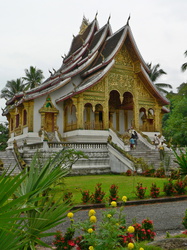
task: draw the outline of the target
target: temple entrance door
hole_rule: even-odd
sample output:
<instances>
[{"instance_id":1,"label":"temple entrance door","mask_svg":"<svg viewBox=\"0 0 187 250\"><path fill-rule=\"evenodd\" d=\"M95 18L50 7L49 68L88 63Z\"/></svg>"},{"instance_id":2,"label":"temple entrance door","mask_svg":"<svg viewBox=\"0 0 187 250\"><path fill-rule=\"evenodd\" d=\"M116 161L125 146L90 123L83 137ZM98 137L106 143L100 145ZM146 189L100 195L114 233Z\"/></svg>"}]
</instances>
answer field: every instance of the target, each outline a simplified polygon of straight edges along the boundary
<instances>
[{"instance_id":1,"label":"temple entrance door","mask_svg":"<svg viewBox=\"0 0 187 250\"><path fill-rule=\"evenodd\" d=\"M54 132L54 113L48 112L46 112L45 115L45 131L48 132Z\"/></svg>"}]
</instances>

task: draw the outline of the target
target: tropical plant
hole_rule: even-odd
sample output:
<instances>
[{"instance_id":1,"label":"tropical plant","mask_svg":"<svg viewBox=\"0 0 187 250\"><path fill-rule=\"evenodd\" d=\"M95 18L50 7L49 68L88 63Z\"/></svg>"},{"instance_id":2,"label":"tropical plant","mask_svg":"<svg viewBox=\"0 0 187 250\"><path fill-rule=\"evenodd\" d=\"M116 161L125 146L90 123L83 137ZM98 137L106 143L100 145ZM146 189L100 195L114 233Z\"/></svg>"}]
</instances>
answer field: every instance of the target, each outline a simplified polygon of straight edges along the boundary
<instances>
[{"instance_id":1,"label":"tropical plant","mask_svg":"<svg viewBox=\"0 0 187 250\"><path fill-rule=\"evenodd\" d=\"M152 66L152 63L147 63L148 68L150 69L149 76L152 82L156 84L155 85L160 92L166 94L168 93L168 91L164 89L167 88L173 89L171 88L173 87L169 84L163 83L155 83L158 79L160 77L164 74L168 74L162 69L159 69L160 65L161 64L157 64Z\"/></svg>"},{"instance_id":2,"label":"tropical plant","mask_svg":"<svg viewBox=\"0 0 187 250\"><path fill-rule=\"evenodd\" d=\"M2 124L4 123L0 123L0 151L6 150L4 149L7 147L7 143L9 136L8 124L6 123Z\"/></svg>"},{"instance_id":3,"label":"tropical plant","mask_svg":"<svg viewBox=\"0 0 187 250\"><path fill-rule=\"evenodd\" d=\"M173 149L174 154L176 159L175 158L175 162L179 165L180 175L184 178L187 174L187 148L183 149L179 148L178 150L179 152L178 154L177 150Z\"/></svg>"},{"instance_id":4,"label":"tropical plant","mask_svg":"<svg viewBox=\"0 0 187 250\"><path fill-rule=\"evenodd\" d=\"M50 158L42 165L36 154L33 158L29 168L28 167L17 176L11 177L11 173L6 176L5 172L0 178L0 186L1 190L0 197L0 228L1 250L16 249L22 250L25 249L35 249L35 245L38 244L50 247L40 238L55 234L55 232L47 233L45 232L61 223L70 207L68 202L62 202L62 196L54 203L54 197L49 197L48 191L57 180L66 176L70 172L72 164L81 157L83 157L83 153L72 150L66 150L64 149L57 154L52 158ZM15 197L15 200L10 198Z\"/></svg>"},{"instance_id":5,"label":"tropical plant","mask_svg":"<svg viewBox=\"0 0 187 250\"><path fill-rule=\"evenodd\" d=\"M26 83L25 82L26 89L32 89L36 87L41 84L42 79L44 79L43 73L42 70L35 68L37 67L30 66L30 68L29 69L25 69L25 75L27 76L23 77L23 79Z\"/></svg>"},{"instance_id":6,"label":"tropical plant","mask_svg":"<svg viewBox=\"0 0 187 250\"><path fill-rule=\"evenodd\" d=\"M186 71L187 69L187 61L186 63L182 64L181 68L182 72ZM185 57L187 57L187 49L184 53Z\"/></svg>"},{"instance_id":7,"label":"tropical plant","mask_svg":"<svg viewBox=\"0 0 187 250\"><path fill-rule=\"evenodd\" d=\"M23 80L20 78L16 80L7 81L6 85L1 91L0 97L3 98L5 98L7 100L13 98L15 95L16 94L20 92L24 91L25 87L23 83Z\"/></svg>"}]
</instances>

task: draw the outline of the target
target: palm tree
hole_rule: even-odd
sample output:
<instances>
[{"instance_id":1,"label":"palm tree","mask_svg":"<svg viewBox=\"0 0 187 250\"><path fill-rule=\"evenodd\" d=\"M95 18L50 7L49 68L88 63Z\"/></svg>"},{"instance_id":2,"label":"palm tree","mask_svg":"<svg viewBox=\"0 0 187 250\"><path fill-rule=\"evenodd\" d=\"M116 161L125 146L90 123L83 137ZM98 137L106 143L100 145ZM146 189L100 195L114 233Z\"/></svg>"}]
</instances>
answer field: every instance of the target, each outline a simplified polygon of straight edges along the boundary
<instances>
[{"instance_id":1,"label":"palm tree","mask_svg":"<svg viewBox=\"0 0 187 250\"><path fill-rule=\"evenodd\" d=\"M23 77L23 80L27 82L25 83L26 89L32 89L36 87L40 84L41 84L42 79L44 79L43 73L42 70L38 69L35 68L37 67L30 66L30 68L29 69L25 69L25 73L26 77Z\"/></svg>"},{"instance_id":2,"label":"palm tree","mask_svg":"<svg viewBox=\"0 0 187 250\"><path fill-rule=\"evenodd\" d=\"M16 80L7 81L7 83L5 87L5 89L4 87L1 91L0 97L2 98L5 98L7 100L13 98L15 94L19 93L20 92L24 91L25 87L23 83L22 78L20 78Z\"/></svg>"},{"instance_id":3,"label":"palm tree","mask_svg":"<svg viewBox=\"0 0 187 250\"><path fill-rule=\"evenodd\" d=\"M167 74L163 69L159 69L160 65L161 64L157 64L152 66L152 63L147 63L147 65L150 70L149 76L152 82L156 84L155 85L160 92L166 94L169 92L163 88L171 88L172 90L172 86L170 84L162 83L155 83L159 77L163 75L163 74Z\"/></svg>"},{"instance_id":4,"label":"palm tree","mask_svg":"<svg viewBox=\"0 0 187 250\"><path fill-rule=\"evenodd\" d=\"M182 72L186 71L187 69L187 62L183 64L182 64L181 68ZM187 56L187 49L184 54L185 56L186 58Z\"/></svg>"}]
</instances>

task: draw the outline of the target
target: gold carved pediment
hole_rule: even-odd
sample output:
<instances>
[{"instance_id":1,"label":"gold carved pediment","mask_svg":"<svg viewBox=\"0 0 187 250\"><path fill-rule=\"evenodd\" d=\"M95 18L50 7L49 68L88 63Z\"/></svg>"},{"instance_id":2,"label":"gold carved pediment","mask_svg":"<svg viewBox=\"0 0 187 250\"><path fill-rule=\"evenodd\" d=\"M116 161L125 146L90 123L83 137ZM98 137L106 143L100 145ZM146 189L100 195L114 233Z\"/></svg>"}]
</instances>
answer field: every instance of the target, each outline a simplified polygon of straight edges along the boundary
<instances>
[{"instance_id":1,"label":"gold carved pediment","mask_svg":"<svg viewBox=\"0 0 187 250\"><path fill-rule=\"evenodd\" d=\"M51 100L50 96L48 95L44 104L40 110L38 111L41 113L43 113L44 111L44 113L48 112L55 113L59 113L58 109L56 108Z\"/></svg>"},{"instance_id":2,"label":"gold carved pediment","mask_svg":"<svg viewBox=\"0 0 187 250\"><path fill-rule=\"evenodd\" d=\"M131 68L133 67L133 63L130 55L125 45L124 45L121 50L120 50L115 58L115 65L122 65L127 67L131 67Z\"/></svg>"},{"instance_id":3,"label":"gold carved pediment","mask_svg":"<svg viewBox=\"0 0 187 250\"><path fill-rule=\"evenodd\" d=\"M124 91L130 91L132 92L134 84L134 79L132 75L127 75L112 73L110 73L108 77L108 79L109 87L108 85L109 92L114 89L119 91L120 93L124 93Z\"/></svg>"}]
</instances>

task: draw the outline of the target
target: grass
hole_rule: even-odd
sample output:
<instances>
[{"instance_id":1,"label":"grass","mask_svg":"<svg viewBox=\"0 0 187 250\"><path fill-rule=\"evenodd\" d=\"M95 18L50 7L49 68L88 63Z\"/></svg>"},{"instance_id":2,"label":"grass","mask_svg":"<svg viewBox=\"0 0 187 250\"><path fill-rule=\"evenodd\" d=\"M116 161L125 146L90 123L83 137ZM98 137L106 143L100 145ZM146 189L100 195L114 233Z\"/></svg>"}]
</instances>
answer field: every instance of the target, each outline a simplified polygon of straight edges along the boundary
<instances>
[{"instance_id":1,"label":"grass","mask_svg":"<svg viewBox=\"0 0 187 250\"><path fill-rule=\"evenodd\" d=\"M156 183L157 187L160 187L160 193L159 198L164 196L163 188L164 186L164 182L167 182L167 178L158 178L138 176L130 176L111 174L109 175L100 175L78 176L71 176L65 177L64 182L65 180L65 185L58 184L55 188L55 193L70 192L74 195L72 200L74 204L79 204L83 202L81 200L82 196L80 190L89 190L90 194L94 193L96 184L101 183L102 185L102 189L105 193L105 199L108 199L109 195L110 195L109 190L111 185L114 184L118 186L118 195L121 200L124 195L128 197L128 200L134 200L138 199L135 193L137 183L142 183L143 187L147 187L145 198L150 198L150 188L152 183Z\"/></svg>"}]
</instances>

